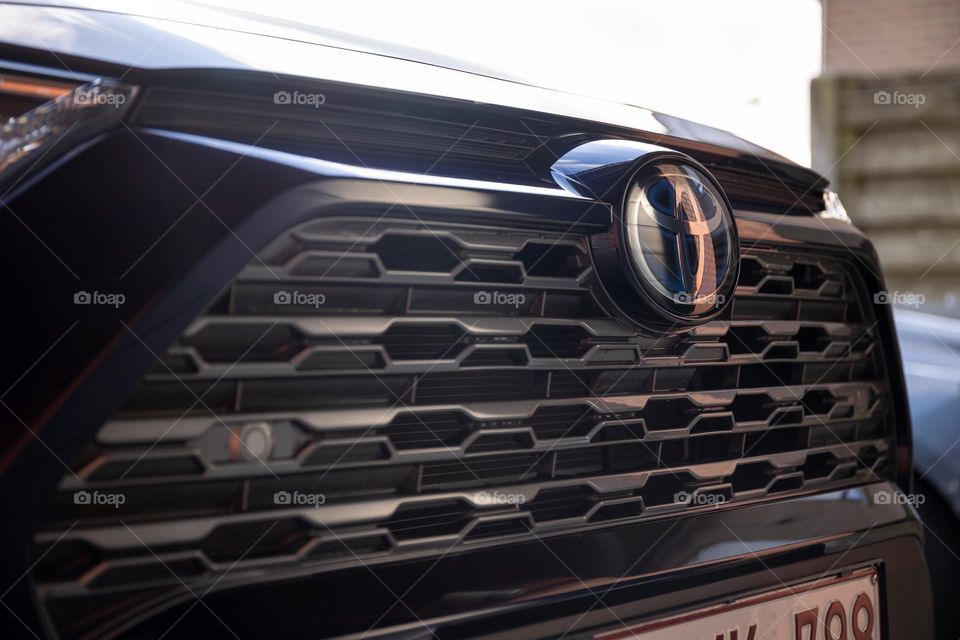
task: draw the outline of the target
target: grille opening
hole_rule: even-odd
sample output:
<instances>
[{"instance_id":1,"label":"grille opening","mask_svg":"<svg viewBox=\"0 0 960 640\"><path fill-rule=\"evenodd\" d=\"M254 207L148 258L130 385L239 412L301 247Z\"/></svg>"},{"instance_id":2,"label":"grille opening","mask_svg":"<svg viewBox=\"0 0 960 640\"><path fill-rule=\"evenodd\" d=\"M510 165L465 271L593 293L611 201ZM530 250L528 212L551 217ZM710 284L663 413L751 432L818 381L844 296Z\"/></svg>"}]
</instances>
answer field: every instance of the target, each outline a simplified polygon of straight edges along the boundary
<instances>
[{"instance_id":1,"label":"grille opening","mask_svg":"<svg viewBox=\"0 0 960 640\"><path fill-rule=\"evenodd\" d=\"M647 507L669 505L674 504L676 494L687 489L693 483L693 479L687 472L677 474L663 474L651 476L643 486L643 495Z\"/></svg>"},{"instance_id":2,"label":"grille opening","mask_svg":"<svg viewBox=\"0 0 960 640\"><path fill-rule=\"evenodd\" d=\"M698 407L685 397L666 400L653 400L649 402L642 412L642 416L647 429L652 431L668 429L680 429L687 428L692 420L699 412Z\"/></svg>"},{"instance_id":3,"label":"grille opening","mask_svg":"<svg viewBox=\"0 0 960 640\"><path fill-rule=\"evenodd\" d=\"M352 348L343 348L332 350L318 351L309 354L297 364L297 369L301 371L358 371L383 369L386 363L383 357L379 352L363 350Z\"/></svg>"},{"instance_id":4,"label":"grille opening","mask_svg":"<svg viewBox=\"0 0 960 640\"><path fill-rule=\"evenodd\" d=\"M732 339L728 341L730 352L735 355L744 354L761 354L766 346L776 339L768 334L761 326L743 326L741 327L734 327L729 330L728 334Z\"/></svg>"},{"instance_id":5,"label":"grille opening","mask_svg":"<svg viewBox=\"0 0 960 640\"><path fill-rule=\"evenodd\" d=\"M234 561L242 557L249 557L253 558L293 554L300 550L311 539L309 526L297 519L285 519L276 522L260 521L223 525L216 528L206 537L200 548L207 557L216 562L225 562Z\"/></svg>"},{"instance_id":6,"label":"grille opening","mask_svg":"<svg viewBox=\"0 0 960 640\"><path fill-rule=\"evenodd\" d=\"M534 444L532 439L528 433L491 433L481 435L471 443L467 450L468 453L478 453L494 451L525 450L532 448Z\"/></svg>"},{"instance_id":7,"label":"grille opening","mask_svg":"<svg viewBox=\"0 0 960 640\"><path fill-rule=\"evenodd\" d=\"M766 280L759 286L759 293L778 295L788 295L794 292L794 283L792 278L780 276L768 276Z\"/></svg>"},{"instance_id":8,"label":"grille opening","mask_svg":"<svg viewBox=\"0 0 960 640\"><path fill-rule=\"evenodd\" d=\"M798 319L800 307L800 301L792 299L768 298L741 298L734 298L732 313L732 319L737 320L794 320Z\"/></svg>"},{"instance_id":9,"label":"grille opening","mask_svg":"<svg viewBox=\"0 0 960 640\"><path fill-rule=\"evenodd\" d=\"M582 345L586 338L586 332L580 327L548 326L538 326L531 330L526 341L533 356L538 358L575 357L579 356L584 349Z\"/></svg>"},{"instance_id":10,"label":"grille opening","mask_svg":"<svg viewBox=\"0 0 960 640\"><path fill-rule=\"evenodd\" d=\"M596 495L591 489L581 486L542 490L534 500L529 503L528 510L536 522L542 522L584 517L594 502L592 498Z\"/></svg>"},{"instance_id":11,"label":"grille opening","mask_svg":"<svg viewBox=\"0 0 960 640\"><path fill-rule=\"evenodd\" d=\"M836 458L829 454L816 454L809 457L803 466L804 476L812 479L829 477L838 466L838 462Z\"/></svg>"},{"instance_id":12,"label":"grille opening","mask_svg":"<svg viewBox=\"0 0 960 640\"><path fill-rule=\"evenodd\" d=\"M469 422L463 414L452 412L441 413L409 413L396 416L387 429L390 439L397 449L413 449L456 446L469 432Z\"/></svg>"},{"instance_id":13,"label":"grille opening","mask_svg":"<svg viewBox=\"0 0 960 640\"><path fill-rule=\"evenodd\" d=\"M737 371L736 367L708 366L695 367L656 369L654 391L697 391L736 388Z\"/></svg>"},{"instance_id":14,"label":"grille opening","mask_svg":"<svg viewBox=\"0 0 960 640\"><path fill-rule=\"evenodd\" d=\"M817 327L805 326L800 328L796 336L796 339L802 352L821 352L827 347L830 342L830 337Z\"/></svg>"},{"instance_id":15,"label":"grille opening","mask_svg":"<svg viewBox=\"0 0 960 640\"><path fill-rule=\"evenodd\" d=\"M734 487L739 491L752 491L764 489L776 474L776 469L764 461L759 463L740 464L734 473L731 481Z\"/></svg>"},{"instance_id":16,"label":"grille opening","mask_svg":"<svg viewBox=\"0 0 960 640\"><path fill-rule=\"evenodd\" d=\"M409 292L406 287L369 285L361 289L352 284L325 283L321 286L303 282L286 284L305 296L323 296L322 313L326 315L387 315L404 313ZM276 283L262 282L238 282L230 295L230 311L235 315L277 316L294 317L317 315L322 307L309 304L288 304L275 302L274 294L289 290L278 287Z\"/></svg>"},{"instance_id":17,"label":"grille opening","mask_svg":"<svg viewBox=\"0 0 960 640\"><path fill-rule=\"evenodd\" d=\"M625 419L615 417L604 424L602 428L592 439L593 442L610 442L640 440L644 439L646 432L643 421L632 417Z\"/></svg>"},{"instance_id":18,"label":"grille opening","mask_svg":"<svg viewBox=\"0 0 960 640\"><path fill-rule=\"evenodd\" d=\"M421 488L432 490L479 486L486 482L517 482L534 478L539 474L539 467L545 462L542 456L527 454L513 454L501 456L461 459L448 462L429 462L422 465Z\"/></svg>"},{"instance_id":19,"label":"grille opening","mask_svg":"<svg viewBox=\"0 0 960 640\"><path fill-rule=\"evenodd\" d=\"M328 277L333 278L376 278L382 275L381 269L372 256L366 257L357 256L357 257L344 256L339 252L334 251L330 252L311 252L289 267L291 275L320 278Z\"/></svg>"},{"instance_id":20,"label":"grille opening","mask_svg":"<svg viewBox=\"0 0 960 640\"><path fill-rule=\"evenodd\" d=\"M823 272L817 265L809 263L796 262L789 272L797 288L815 290L819 289L827 280L826 276Z\"/></svg>"},{"instance_id":21,"label":"grille opening","mask_svg":"<svg viewBox=\"0 0 960 640\"><path fill-rule=\"evenodd\" d=\"M629 472L651 470L658 466L658 450L655 443L635 442L613 446L605 447L605 458L606 470L614 472Z\"/></svg>"},{"instance_id":22,"label":"grille opening","mask_svg":"<svg viewBox=\"0 0 960 640\"><path fill-rule=\"evenodd\" d=\"M837 402L836 398L828 391L822 390L811 391L804 395L802 403L806 410L813 414L822 415L829 414L832 409L836 406Z\"/></svg>"},{"instance_id":23,"label":"grille opening","mask_svg":"<svg viewBox=\"0 0 960 640\"><path fill-rule=\"evenodd\" d=\"M396 539L403 540L437 536L454 535L460 533L470 521L466 504L460 501L439 501L432 503L417 505L401 506L387 522L387 527Z\"/></svg>"},{"instance_id":24,"label":"grille opening","mask_svg":"<svg viewBox=\"0 0 960 640\"><path fill-rule=\"evenodd\" d=\"M523 366L528 364L529 360L525 351L521 348L509 349L481 349L475 350L464 359L461 366L466 367L494 367Z\"/></svg>"},{"instance_id":25,"label":"grille opening","mask_svg":"<svg viewBox=\"0 0 960 640\"><path fill-rule=\"evenodd\" d=\"M365 500L413 493L417 488L419 468L414 464L384 465L368 465L344 466L317 473L281 475L279 480L267 475L248 480L247 493L243 502L247 510L274 510L278 508L275 494L279 491L284 491L292 495L295 491L305 494L322 494L330 505L350 499Z\"/></svg>"},{"instance_id":26,"label":"grille opening","mask_svg":"<svg viewBox=\"0 0 960 640\"><path fill-rule=\"evenodd\" d=\"M307 559L318 561L337 559L349 559L361 556L380 554L386 552L390 549L389 541L383 536L367 536L358 538L344 537L322 541L311 548L307 555Z\"/></svg>"},{"instance_id":27,"label":"grille opening","mask_svg":"<svg viewBox=\"0 0 960 640\"><path fill-rule=\"evenodd\" d=\"M830 302L825 302L810 300L805 300L801 303L799 319L805 321L832 322L843 322L846 320L845 316L848 310L847 305Z\"/></svg>"},{"instance_id":28,"label":"grille opening","mask_svg":"<svg viewBox=\"0 0 960 640\"><path fill-rule=\"evenodd\" d=\"M737 395L731 405L731 409L735 416L738 422L743 422L766 421L779 403L771 400L767 394L741 394Z\"/></svg>"},{"instance_id":29,"label":"grille opening","mask_svg":"<svg viewBox=\"0 0 960 640\"><path fill-rule=\"evenodd\" d=\"M138 459L111 461L99 466L88 476L91 481L101 481L118 480L122 478L128 478L132 479L148 477L165 476L195 475L203 472L203 466L195 456L186 455L182 456L147 459L142 460Z\"/></svg>"},{"instance_id":30,"label":"grille opening","mask_svg":"<svg viewBox=\"0 0 960 640\"><path fill-rule=\"evenodd\" d=\"M524 276L521 265L511 264L478 264L474 263L467 265L455 278L459 281L515 284L523 282Z\"/></svg>"},{"instance_id":31,"label":"grille opening","mask_svg":"<svg viewBox=\"0 0 960 640\"><path fill-rule=\"evenodd\" d=\"M590 449L564 450L556 453L555 474L557 478L603 474L606 460L602 449L598 448Z\"/></svg>"},{"instance_id":32,"label":"grille opening","mask_svg":"<svg viewBox=\"0 0 960 640\"><path fill-rule=\"evenodd\" d=\"M389 459L389 452L383 443L377 442L353 442L338 444L327 444L321 442L306 455L303 460L304 466L321 466L325 467L342 463L346 464Z\"/></svg>"},{"instance_id":33,"label":"grille opening","mask_svg":"<svg viewBox=\"0 0 960 640\"><path fill-rule=\"evenodd\" d=\"M797 385L802 382L803 366L791 363L771 363L759 365L749 365L741 368L739 384L740 388L773 387Z\"/></svg>"},{"instance_id":34,"label":"grille opening","mask_svg":"<svg viewBox=\"0 0 960 640\"><path fill-rule=\"evenodd\" d=\"M746 257L742 257L740 263L740 269L738 285L746 287L756 287L766 276L766 271L757 259Z\"/></svg>"},{"instance_id":35,"label":"grille opening","mask_svg":"<svg viewBox=\"0 0 960 640\"><path fill-rule=\"evenodd\" d=\"M498 537L529 533L530 529L525 519L517 518L510 519L485 521L478 522L466 535L466 539L477 539Z\"/></svg>"},{"instance_id":36,"label":"grille opening","mask_svg":"<svg viewBox=\"0 0 960 640\"><path fill-rule=\"evenodd\" d=\"M462 402L473 400L484 400L493 398L508 399L541 398L547 397L548 375L537 371L516 371L496 369L488 371L477 372L473 371L448 374L426 374L419 379L416 391L416 403L421 404L438 404Z\"/></svg>"},{"instance_id":37,"label":"grille opening","mask_svg":"<svg viewBox=\"0 0 960 640\"><path fill-rule=\"evenodd\" d=\"M732 435L703 435L681 440L672 440L664 441L661 445L661 458L664 464L671 467L676 466L707 463L739 456L743 446L743 435Z\"/></svg>"},{"instance_id":38,"label":"grille opening","mask_svg":"<svg viewBox=\"0 0 960 640\"><path fill-rule=\"evenodd\" d=\"M401 324L390 327L378 341L386 350L392 359L399 360L453 359L460 350L465 333L463 329L455 325L441 325L431 324L423 325Z\"/></svg>"},{"instance_id":39,"label":"grille opening","mask_svg":"<svg viewBox=\"0 0 960 640\"><path fill-rule=\"evenodd\" d=\"M455 266L460 263L462 247L449 238L418 234L416 235L389 235L376 242L370 249L379 256L382 263L388 270L432 272L448 272Z\"/></svg>"},{"instance_id":40,"label":"grille opening","mask_svg":"<svg viewBox=\"0 0 960 640\"><path fill-rule=\"evenodd\" d=\"M646 393L652 391L655 371L651 369L632 369L625 372L621 371L605 372L593 375L591 384L586 387L599 397ZM584 395L584 385L572 385L574 394ZM562 372L559 376L565 376Z\"/></svg>"},{"instance_id":41,"label":"grille opening","mask_svg":"<svg viewBox=\"0 0 960 640\"><path fill-rule=\"evenodd\" d=\"M568 437L577 437L585 435L592 429L596 421L596 417L591 408L584 405L563 405L565 406L541 407L529 418L524 421L532 427L537 437L545 440Z\"/></svg>"},{"instance_id":42,"label":"grille opening","mask_svg":"<svg viewBox=\"0 0 960 640\"><path fill-rule=\"evenodd\" d=\"M752 455L765 455L785 452L788 451L806 449L810 430L804 427L798 428L791 427L774 429L764 432L746 434L745 449Z\"/></svg>"},{"instance_id":43,"label":"grille opening","mask_svg":"<svg viewBox=\"0 0 960 640\"><path fill-rule=\"evenodd\" d=\"M525 267L528 275L550 277L568 277L575 278L580 276L586 267L586 262L583 254L576 246L557 244L530 242L515 256Z\"/></svg>"}]
</instances>

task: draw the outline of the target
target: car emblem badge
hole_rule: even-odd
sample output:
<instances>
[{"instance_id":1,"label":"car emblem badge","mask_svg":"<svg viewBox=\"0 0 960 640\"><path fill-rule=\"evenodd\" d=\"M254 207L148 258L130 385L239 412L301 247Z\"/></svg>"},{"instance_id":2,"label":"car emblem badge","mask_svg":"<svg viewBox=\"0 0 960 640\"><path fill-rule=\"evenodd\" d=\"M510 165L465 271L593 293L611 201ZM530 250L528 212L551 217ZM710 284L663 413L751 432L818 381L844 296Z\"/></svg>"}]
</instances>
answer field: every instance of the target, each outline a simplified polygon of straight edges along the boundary
<instances>
[{"instance_id":1,"label":"car emblem badge","mask_svg":"<svg viewBox=\"0 0 960 640\"><path fill-rule=\"evenodd\" d=\"M689 161L672 158L643 164L627 187L621 229L625 258L635 279L635 288L651 302L664 318L680 324L689 324L715 317L727 304L735 286L738 267L738 242L734 220L728 203L719 186L705 171Z\"/></svg>"}]
</instances>

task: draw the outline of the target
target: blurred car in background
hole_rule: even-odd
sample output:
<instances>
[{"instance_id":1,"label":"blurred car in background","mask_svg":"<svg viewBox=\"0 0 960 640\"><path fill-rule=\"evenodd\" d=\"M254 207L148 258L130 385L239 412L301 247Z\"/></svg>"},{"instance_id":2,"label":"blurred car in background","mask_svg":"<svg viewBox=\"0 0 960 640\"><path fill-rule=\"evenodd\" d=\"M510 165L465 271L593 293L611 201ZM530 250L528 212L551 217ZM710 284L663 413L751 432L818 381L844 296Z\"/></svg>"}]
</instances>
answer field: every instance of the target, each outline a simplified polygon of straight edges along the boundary
<instances>
[{"instance_id":1,"label":"blurred car in background","mask_svg":"<svg viewBox=\"0 0 960 640\"><path fill-rule=\"evenodd\" d=\"M926 526L925 548L934 586L935 608L937 612L938 637L957 637L960 626L960 613L956 606L960 599L960 586L956 578L960 565L960 419L960 319L897 308L895 318L902 355L913 425L915 475L915 496L923 496L916 505Z\"/></svg>"}]
</instances>

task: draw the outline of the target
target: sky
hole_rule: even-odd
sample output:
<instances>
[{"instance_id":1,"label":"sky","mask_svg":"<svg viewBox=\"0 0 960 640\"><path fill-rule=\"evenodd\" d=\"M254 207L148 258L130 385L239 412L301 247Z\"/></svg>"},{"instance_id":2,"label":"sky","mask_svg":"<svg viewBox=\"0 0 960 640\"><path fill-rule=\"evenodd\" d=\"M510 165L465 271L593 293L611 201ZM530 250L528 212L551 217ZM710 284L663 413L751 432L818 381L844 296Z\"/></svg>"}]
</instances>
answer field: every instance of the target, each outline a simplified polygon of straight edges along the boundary
<instances>
[{"instance_id":1,"label":"sky","mask_svg":"<svg viewBox=\"0 0 960 640\"><path fill-rule=\"evenodd\" d=\"M645 107L727 130L809 167L810 161L810 81L821 72L821 6L819 0L647 0L590 2L519 0L466 3L452 1L374 2L366 0L314 3L301 0L204 0L201 4L220 5L235 10L268 13L334 30L443 53L484 67L492 67L548 87Z\"/></svg>"}]
</instances>

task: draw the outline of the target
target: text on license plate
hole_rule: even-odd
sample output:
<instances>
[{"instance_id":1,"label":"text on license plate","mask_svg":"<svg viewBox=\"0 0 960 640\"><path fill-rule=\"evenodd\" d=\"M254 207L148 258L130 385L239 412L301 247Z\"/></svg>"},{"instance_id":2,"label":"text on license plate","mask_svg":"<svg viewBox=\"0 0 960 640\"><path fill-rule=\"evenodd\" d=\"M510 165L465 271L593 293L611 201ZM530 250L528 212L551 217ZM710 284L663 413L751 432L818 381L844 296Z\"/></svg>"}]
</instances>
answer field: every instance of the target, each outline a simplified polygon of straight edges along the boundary
<instances>
[{"instance_id":1,"label":"text on license plate","mask_svg":"<svg viewBox=\"0 0 960 640\"><path fill-rule=\"evenodd\" d=\"M856 571L846 576L813 581L656 621L612 629L595 636L595 640L789 640L880 640L879 590L876 571L872 568Z\"/></svg>"}]
</instances>

